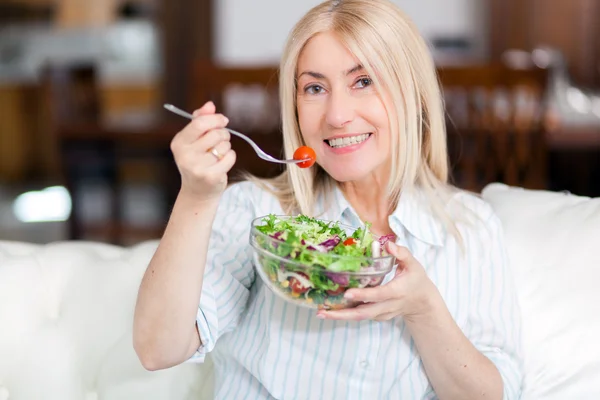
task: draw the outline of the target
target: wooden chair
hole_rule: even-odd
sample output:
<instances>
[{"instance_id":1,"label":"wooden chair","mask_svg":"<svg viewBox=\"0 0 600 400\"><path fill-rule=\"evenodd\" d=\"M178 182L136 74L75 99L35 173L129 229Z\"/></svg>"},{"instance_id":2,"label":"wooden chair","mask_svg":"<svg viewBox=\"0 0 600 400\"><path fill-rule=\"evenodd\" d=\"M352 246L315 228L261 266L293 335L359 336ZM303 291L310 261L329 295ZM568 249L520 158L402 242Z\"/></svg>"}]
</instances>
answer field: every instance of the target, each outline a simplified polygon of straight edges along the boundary
<instances>
[{"instance_id":1,"label":"wooden chair","mask_svg":"<svg viewBox=\"0 0 600 400\"><path fill-rule=\"evenodd\" d=\"M68 238L72 240L96 240L125 245L127 240L159 238L164 226L162 220L158 227L136 226L129 223L123 206L124 172L127 163L141 161L157 165L155 169L164 174L173 163L168 146L169 139L176 131L175 126L162 135L161 127L150 124L114 124L104 118L101 101L101 94L95 65L86 63L70 63L66 64L48 64L43 68L40 88L44 121L46 125L45 136L52 139L58 167L64 185L70 193L72 204L70 217L68 221ZM102 208L96 217L89 221L84 214L83 203L84 190L89 189L89 183L102 185L102 193L106 193L107 201L100 204ZM160 184L164 191L165 184L173 181L171 176L154 176L154 184Z\"/></svg>"},{"instance_id":2,"label":"wooden chair","mask_svg":"<svg viewBox=\"0 0 600 400\"><path fill-rule=\"evenodd\" d=\"M95 67L88 65L49 65L44 71L41 85L49 130L57 145L57 152L64 182L71 195L72 210L68 225L70 239L100 240L116 244L130 244L140 240L155 239L161 236L179 188L179 176L169 146L174 134L186 123L170 115L162 108L149 113L149 118L118 119L104 118L100 101L100 94ZM156 222L132 223L128 220L122 199L125 185L134 180L126 176L132 169L141 174L145 182L159 187L162 205ZM82 184L88 182L99 182L107 188L108 197L107 214L101 221L86 221L82 213Z\"/></svg>"},{"instance_id":3,"label":"wooden chair","mask_svg":"<svg viewBox=\"0 0 600 400\"><path fill-rule=\"evenodd\" d=\"M81 134L85 136L86 126L98 123L101 118L101 105L96 66L88 63L48 63L42 67L40 87L43 119L45 124L44 135L52 142L53 152L57 158L56 163L64 184L70 194L72 203L71 215L68 222L68 239L76 240L85 238L85 230L80 200L82 183L96 178L112 181L116 180L117 172L109 161L98 157L98 150L105 145L99 141L84 145L79 143L75 146L64 137L65 128L78 126ZM110 199L111 219L115 219L119 211L118 193L114 191Z\"/></svg>"},{"instance_id":4,"label":"wooden chair","mask_svg":"<svg viewBox=\"0 0 600 400\"><path fill-rule=\"evenodd\" d=\"M544 119L546 114L545 97L547 77L547 71L542 69L511 69L502 65L478 65L474 66L440 68L438 72L445 99L449 150L453 181L458 187L478 192L487 184L493 182L503 182L507 184L537 189L547 188L547 151L545 138Z\"/></svg>"},{"instance_id":5,"label":"wooden chair","mask_svg":"<svg viewBox=\"0 0 600 400\"><path fill-rule=\"evenodd\" d=\"M221 67L205 62L196 62L193 67L192 73L193 83L188 109L192 110L200 107L208 101L214 101L218 112L227 116L230 121L228 126L249 136L266 152L276 157L283 156L283 141L280 128L280 121L278 83L278 72L276 67ZM232 146L237 155L237 161L230 175L230 180L234 181L238 179L238 172L247 171L255 175L263 177L272 177L279 173L283 170L281 165L268 162L258 158L248 143L234 136L231 138Z\"/></svg>"},{"instance_id":6,"label":"wooden chair","mask_svg":"<svg viewBox=\"0 0 600 400\"><path fill-rule=\"evenodd\" d=\"M66 64L56 63L49 63L43 67L41 76L48 102L50 114L50 124L59 125L65 122L99 120L101 113L100 94L97 77L97 72L95 64L85 63L70 63Z\"/></svg>"},{"instance_id":7,"label":"wooden chair","mask_svg":"<svg viewBox=\"0 0 600 400\"><path fill-rule=\"evenodd\" d=\"M87 62L75 63L67 63L49 62L42 66L38 88L37 112L40 116L38 126L39 136L36 141L43 144L37 149L38 157L44 161L45 168L52 170L47 173L52 176L65 178L65 164L62 158L61 140L60 133L63 126L76 122L97 122L101 117L100 92L97 81L97 73L95 65Z\"/></svg>"}]
</instances>

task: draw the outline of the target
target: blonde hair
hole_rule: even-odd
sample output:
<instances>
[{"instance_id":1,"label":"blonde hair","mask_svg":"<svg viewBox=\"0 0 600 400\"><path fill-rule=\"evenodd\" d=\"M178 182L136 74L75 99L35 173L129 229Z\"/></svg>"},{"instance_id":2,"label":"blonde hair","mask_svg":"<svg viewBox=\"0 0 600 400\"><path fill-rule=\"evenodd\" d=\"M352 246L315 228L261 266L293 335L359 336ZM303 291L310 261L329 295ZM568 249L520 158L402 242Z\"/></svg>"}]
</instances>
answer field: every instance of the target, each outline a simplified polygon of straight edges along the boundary
<instances>
[{"instance_id":1,"label":"blonde hair","mask_svg":"<svg viewBox=\"0 0 600 400\"><path fill-rule=\"evenodd\" d=\"M454 189L448 182L449 173L443 103L435 66L428 47L413 23L397 6L386 0L340 0L323 2L312 9L295 25L289 36L281 59L279 84L285 157L290 158L298 147L304 145L296 114L296 100L297 90L296 79L298 59L306 43L318 33L333 32L357 59L372 78L378 90L385 87L391 98L392 110L388 110L388 114L397 120L391 120L392 151L390 180L387 189L391 204L398 204L401 193L418 187L422 189L430 200L434 214L462 241L454 223L444 210L445 203ZM313 215L318 197L326 192L336 184L322 168L316 165L310 169L288 168L278 177L267 180L247 176L278 197L285 212Z\"/></svg>"}]
</instances>

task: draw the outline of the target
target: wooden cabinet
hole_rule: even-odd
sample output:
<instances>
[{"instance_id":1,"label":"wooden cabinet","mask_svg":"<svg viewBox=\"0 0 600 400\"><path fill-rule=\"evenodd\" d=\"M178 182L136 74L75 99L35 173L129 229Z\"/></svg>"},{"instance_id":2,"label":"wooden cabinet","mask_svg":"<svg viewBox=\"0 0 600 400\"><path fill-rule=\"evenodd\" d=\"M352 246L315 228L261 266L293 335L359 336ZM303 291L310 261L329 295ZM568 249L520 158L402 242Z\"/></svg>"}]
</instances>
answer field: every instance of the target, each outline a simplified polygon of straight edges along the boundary
<instances>
[{"instance_id":1,"label":"wooden cabinet","mask_svg":"<svg viewBox=\"0 0 600 400\"><path fill-rule=\"evenodd\" d=\"M105 26L111 23L116 19L117 0L87 0L83 2L80 0L59 0L57 3L57 13L55 19L55 23L57 27L65 28L80 27L92 27Z\"/></svg>"},{"instance_id":2,"label":"wooden cabinet","mask_svg":"<svg viewBox=\"0 0 600 400\"><path fill-rule=\"evenodd\" d=\"M39 86L31 84L0 84L0 182L17 182L29 179L45 178L52 179L57 178L57 156L53 137L49 134L46 117L42 112L42 106ZM145 85L107 85L100 88L100 100L103 114L109 120L114 119L127 112L141 110L139 115L134 114L130 117L133 121L144 116L143 110L155 110L160 102L160 89L157 83Z\"/></svg>"},{"instance_id":3,"label":"wooden cabinet","mask_svg":"<svg viewBox=\"0 0 600 400\"><path fill-rule=\"evenodd\" d=\"M159 20L163 36L162 40L163 46L162 51L164 62L164 77L162 83L162 92L165 102L176 104L190 109L202 106L197 104L189 104L189 100L192 95L192 76L194 63L200 60L207 61L212 59L214 50L214 38L213 31L214 17L213 7L217 0L179 0L177 1L163 1L160 5Z\"/></svg>"},{"instance_id":4,"label":"wooden cabinet","mask_svg":"<svg viewBox=\"0 0 600 400\"><path fill-rule=\"evenodd\" d=\"M600 88L600 0L490 0L490 55L498 61L503 51L510 49L518 49L529 50L539 46L548 46L555 47L563 53L569 66L569 72L575 84L580 86Z\"/></svg>"},{"instance_id":5,"label":"wooden cabinet","mask_svg":"<svg viewBox=\"0 0 600 400\"><path fill-rule=\"evenodd\" d=\"M120 13L123 7L151 10L150 14L154 15L154 11L161 0L0 0L0 23L9 23L38 22L42 21L51 23L60 28L100 27L108 25L121 17Z\"/></svg>"},{"instance_id":6,"label":"wooden cabinet","mask_svg":"<svg viewBox=\"0 0 600 400\"><path fill-rule=\"evenodd\" d=\"M28 87L22 87L11 85L2 85L0 88L0 181L18 181L24 178L28 168L27 161L33 155L29 152L31 144L32 119L26 118L25 108L32 96L33 92L32 88Z\"/></svg>"}]
</instances>

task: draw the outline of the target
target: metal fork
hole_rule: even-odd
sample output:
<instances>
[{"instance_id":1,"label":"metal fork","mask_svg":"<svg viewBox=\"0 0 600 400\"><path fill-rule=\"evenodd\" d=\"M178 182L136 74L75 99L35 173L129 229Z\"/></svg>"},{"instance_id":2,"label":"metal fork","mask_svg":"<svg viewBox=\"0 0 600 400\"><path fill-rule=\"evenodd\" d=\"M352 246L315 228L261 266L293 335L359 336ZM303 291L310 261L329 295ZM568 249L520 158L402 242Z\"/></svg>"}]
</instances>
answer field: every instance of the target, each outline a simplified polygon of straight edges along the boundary
<instances>
[{"instance_id":1,"label":"metal fork","mask_svg":"<svg viewBox=\"0 0 600 400\"><path fill-rule=\"evenodd\" d=\"M275 163L290 164L294 164L306 161L309 159L298 160L292 159L285 159L283 160L275 158L270 155L266 153L253 141L247 136L243 134L228 128L224 128L232 134L239 137L249 143L255 151L260 158L267 161ZM165 104L164 108L174 113L186 118L190 119L190 120L194 118L193 115L174 106L170 104Z\"/></svg>"}]
</instances>

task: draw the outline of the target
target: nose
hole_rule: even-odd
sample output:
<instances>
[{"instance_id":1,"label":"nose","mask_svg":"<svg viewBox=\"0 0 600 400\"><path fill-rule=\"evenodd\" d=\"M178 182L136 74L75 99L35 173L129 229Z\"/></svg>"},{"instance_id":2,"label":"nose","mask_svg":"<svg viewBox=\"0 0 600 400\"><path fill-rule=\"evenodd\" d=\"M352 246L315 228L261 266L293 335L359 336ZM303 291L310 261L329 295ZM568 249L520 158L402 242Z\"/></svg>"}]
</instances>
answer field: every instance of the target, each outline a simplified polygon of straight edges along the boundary
<instances>
[{"instance_id":1,"label":"nose","mask_svg":"<svg viewBox=\"0 0 600 400\"><path fill-rule=\"evenodd\" d=\"M332 92L328 99L326 114L326 122L332 127L337 128L341 128L345 125L353 120L355 115L354 106L350 94L343 90L337 90L339 91Z\"/></svg>"}]
</instances>

